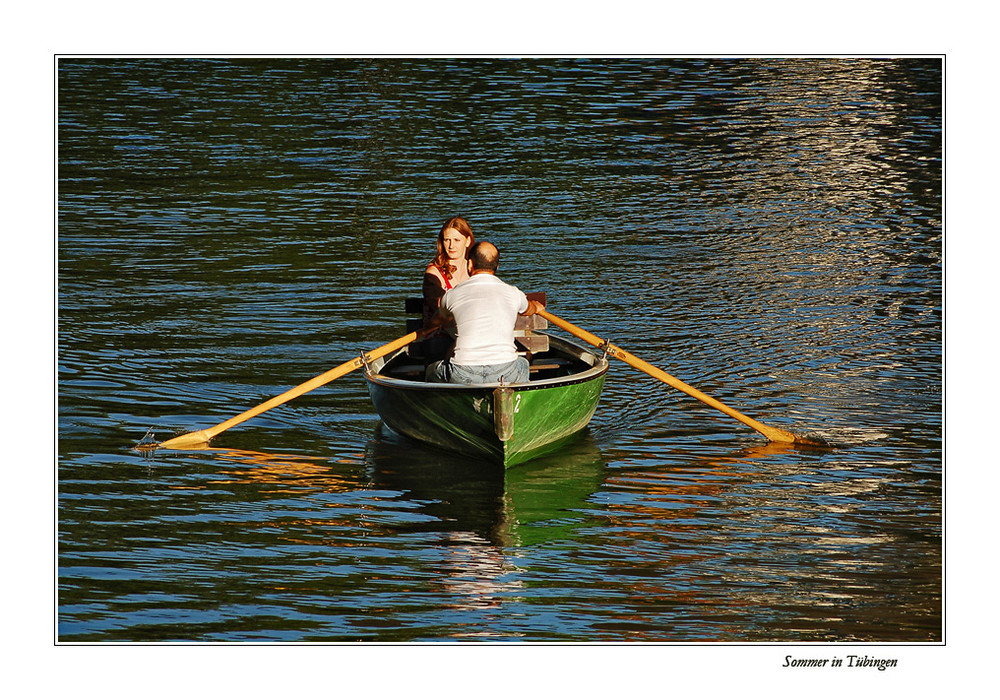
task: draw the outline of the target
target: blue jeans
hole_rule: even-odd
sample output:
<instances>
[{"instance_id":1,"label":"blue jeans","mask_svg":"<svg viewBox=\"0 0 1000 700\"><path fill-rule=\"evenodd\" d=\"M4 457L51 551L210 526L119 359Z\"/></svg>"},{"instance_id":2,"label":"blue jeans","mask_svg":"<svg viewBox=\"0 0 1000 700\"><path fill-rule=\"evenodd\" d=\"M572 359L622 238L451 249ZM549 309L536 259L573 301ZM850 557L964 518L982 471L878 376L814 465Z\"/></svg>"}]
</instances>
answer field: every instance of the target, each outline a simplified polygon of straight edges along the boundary
<instances>
[{"instance_id":1,"label":"blue jeans","mask_svg":"<svg viewBox=\"0 0 1000 700\"><path fill-rule=\"evenodd\" d=\"M506 364L469 366L454 364L450 358L429 365L426 374L428 381L464 384L495 384L500 382L501 378L507 384L528 382L530 374L528 360L520 356L515 360Z\"/></svg>"}]
</instances>

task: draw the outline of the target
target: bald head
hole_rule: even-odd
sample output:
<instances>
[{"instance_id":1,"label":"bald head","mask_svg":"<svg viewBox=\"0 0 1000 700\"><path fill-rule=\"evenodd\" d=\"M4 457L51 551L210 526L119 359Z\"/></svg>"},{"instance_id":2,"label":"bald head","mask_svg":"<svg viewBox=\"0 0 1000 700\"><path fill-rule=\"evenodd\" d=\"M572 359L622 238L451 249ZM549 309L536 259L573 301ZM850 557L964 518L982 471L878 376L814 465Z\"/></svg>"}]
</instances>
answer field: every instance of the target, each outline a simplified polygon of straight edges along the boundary
<instances>
[{"instance_id":1,"label":"bald head","mask_svg":"<svg viewBox=\"0 0 1000 700\"><path fill-rule=\"evenodd\" d=\"M477 270L488 272L496 272L499 262L499 251L494 245L487 241L479 241L471 248L470 257L474 271Z\"/></svg>"}]
</instances>

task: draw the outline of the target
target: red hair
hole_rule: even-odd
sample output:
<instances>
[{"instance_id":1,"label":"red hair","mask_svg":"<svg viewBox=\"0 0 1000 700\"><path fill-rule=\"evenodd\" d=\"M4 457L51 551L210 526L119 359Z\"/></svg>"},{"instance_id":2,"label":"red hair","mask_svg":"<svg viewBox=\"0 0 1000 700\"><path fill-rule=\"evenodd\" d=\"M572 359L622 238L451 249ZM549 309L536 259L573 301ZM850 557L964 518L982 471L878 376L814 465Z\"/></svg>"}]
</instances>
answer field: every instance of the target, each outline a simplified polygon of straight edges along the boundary
<instances>
[{"instance_id":1,"label":"red hair","mask_svg":"<svg viewBox=\"0 0 1000 700\"><path fill-rule=\"evenodd\" d=\"M437 238L437 254L432 263L441 273L445 278L450 280L456 268L449 263L447 255L444 250L443 240L444 232L452 228L456 230L468 239L468 246L466 252L466 258L467 260L472 247L475 243L475 238L470 225L464 218L456 216L448 219L442 227Z\"/></svg>"}]
</instances>

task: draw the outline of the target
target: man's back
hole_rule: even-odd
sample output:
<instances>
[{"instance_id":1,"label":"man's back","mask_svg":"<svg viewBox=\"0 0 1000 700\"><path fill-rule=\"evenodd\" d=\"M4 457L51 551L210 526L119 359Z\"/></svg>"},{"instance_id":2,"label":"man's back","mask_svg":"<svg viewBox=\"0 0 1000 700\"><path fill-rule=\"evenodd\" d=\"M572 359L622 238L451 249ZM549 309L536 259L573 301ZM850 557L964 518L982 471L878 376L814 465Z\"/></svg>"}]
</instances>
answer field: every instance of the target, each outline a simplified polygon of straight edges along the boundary
<instances>
[{"instance_id":1,"label":"man's back","mask_svg":"<svg viewBox=\"0 0 1000 700\"><path fill-rule=\"evenodd\" d=\"M513 330L517 315L528 308L527 299L521 291L491 274L479 274L448 291L441 300L441 307L454 316L458 331L453 361L460 365L496 365L514 361L517 357L513 336Z\"/></svg>"}]
</instances>

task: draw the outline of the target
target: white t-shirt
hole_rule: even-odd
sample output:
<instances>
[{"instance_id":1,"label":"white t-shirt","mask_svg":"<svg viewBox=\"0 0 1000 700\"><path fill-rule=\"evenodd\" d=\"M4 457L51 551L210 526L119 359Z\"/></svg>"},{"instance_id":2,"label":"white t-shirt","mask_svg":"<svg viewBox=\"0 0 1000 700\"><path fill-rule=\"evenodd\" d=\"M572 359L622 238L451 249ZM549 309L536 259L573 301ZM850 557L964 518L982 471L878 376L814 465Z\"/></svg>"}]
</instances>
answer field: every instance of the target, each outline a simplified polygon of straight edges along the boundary
<instances>
[{"instance_id":1,"label":"white t-shirt","mask_svg":"<svg viewBox=\"0 0 1000 700\"><path fill-rule=\"evenodd\" d=\"M517 355L513 337L513 330L517 315L527 310L528 302L524 293L491 274L476 274L445 293L441 300L440 307L454 316L458 332L453 363L467 366L503 364L516 360Z\"/></svg>"}]
</instances>

